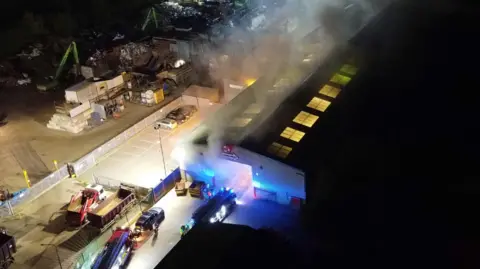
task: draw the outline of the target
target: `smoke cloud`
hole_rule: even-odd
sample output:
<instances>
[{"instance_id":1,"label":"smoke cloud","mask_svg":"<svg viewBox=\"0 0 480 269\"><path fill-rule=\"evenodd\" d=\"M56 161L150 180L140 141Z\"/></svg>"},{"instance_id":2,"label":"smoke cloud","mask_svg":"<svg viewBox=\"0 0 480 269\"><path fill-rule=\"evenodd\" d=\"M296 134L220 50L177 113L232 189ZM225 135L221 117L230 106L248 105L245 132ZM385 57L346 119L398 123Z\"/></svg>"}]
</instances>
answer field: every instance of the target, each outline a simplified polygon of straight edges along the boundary
<instances>
[{"instance_id":1,"label":"smoke cloud","mask_svg":"<svg viewBox=\"0 0 480 269\"><path fill-rule=\"evenodd\" d=\"M209 64L211 77L218 81L227 78L241 82L254 78L264 77L272 80L272 84L276 82L280 73L284 78L287 69L287 83L275 100L270 97L268 87L255 91L256 102L262 109L261 117L266 118L271 115L282 101L294 91L308 73L302 62L310 52L315 54L311 62L312 67L319 64L333 47L346 44L364 25L382 9L393 0L284 0L285 4L276 6L274 1L255 0L254 5L258 11L255 15L245 17L240 20L232 20L230 24L229 35L227 40L210 48L203 61ZM215 166L215 159L224 144L223 140L227 126L231 120L229 114L218 115L207 123L210 129L208 139L209 151L207 155L211 165ZM304 37L317 28L314 41L305 42ZM264 130L269 128L263 125ZM248 135L248 131L243 134ZM242 104L246 106L251 104Z\"/></svg>"}]
</instances>

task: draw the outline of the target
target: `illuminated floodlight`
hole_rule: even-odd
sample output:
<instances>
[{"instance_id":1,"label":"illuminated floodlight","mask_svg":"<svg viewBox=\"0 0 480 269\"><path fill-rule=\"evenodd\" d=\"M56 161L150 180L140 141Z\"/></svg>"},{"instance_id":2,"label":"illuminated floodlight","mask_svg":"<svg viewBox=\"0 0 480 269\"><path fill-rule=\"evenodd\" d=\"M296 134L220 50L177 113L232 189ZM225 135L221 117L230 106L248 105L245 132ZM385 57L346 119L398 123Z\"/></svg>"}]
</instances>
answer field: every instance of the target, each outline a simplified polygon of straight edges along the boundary
<instances>
[{"instance_id":1,"label":"illuminated floodlight","mask_svg":"<svg viewBox=\"0 0 480 269\"><path fill-rule=\"evenodd\" d=\"M185 65L185 60L181 59L180 59L176 61L174 65L175 68L179 68L184 65Z\"/></svg>"},{"instance_id":2,"label":"illuminated floodlight","mask_svg":"<svg viewBox=\"0 0 480 269\"><path fill-rule=\"evenodd\" d=\"M256 82L256 79L250 78L251 79L246 79L245 83L247 86L248 87L252 85Z\"/></svg>"},{"instance_id":3,"label":"illuminated floodlight","mask_svg":"<svg viewBox=\"0 0 480 269\"><path fill-rule=\"evenodd\" d=\"M186 157L186 152L185 148L181 147L175 147L173 151L172 152L172 156L177 162L182 163L185 161Z\"/></svg>"}]
</instances>

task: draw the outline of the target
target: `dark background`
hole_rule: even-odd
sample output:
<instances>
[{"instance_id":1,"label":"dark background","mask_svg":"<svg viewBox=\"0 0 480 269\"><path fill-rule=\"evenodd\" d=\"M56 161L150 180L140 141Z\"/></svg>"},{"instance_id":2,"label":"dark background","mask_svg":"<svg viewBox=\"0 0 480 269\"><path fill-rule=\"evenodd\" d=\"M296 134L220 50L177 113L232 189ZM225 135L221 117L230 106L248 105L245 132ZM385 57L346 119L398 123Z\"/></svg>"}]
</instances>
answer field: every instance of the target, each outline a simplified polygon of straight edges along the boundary
<instances>
[{"instance_id":1,"label":"dark background","mask_svg":"<svg viewBox=\"0 0 480 269\"><path fill-rule=\"evenodd\" d=\"M310 205L309 217L315 246L312 250L311 267L349 268L479 268L478 219L477 215L479 182L478 81L478 52L479 45L477 25L478 6L454 1L404 1L404 4L390 8L376 24L372 25L354 40L356 54L361 59L361 71L348 86L344 98L330 108L327 117L323 119L317 146L312 144L311 149L324 156L318 160L318 167L323 167L323 171L311 171L317 184L314 196L316 201Z\"/></svg>"}]
</instances>

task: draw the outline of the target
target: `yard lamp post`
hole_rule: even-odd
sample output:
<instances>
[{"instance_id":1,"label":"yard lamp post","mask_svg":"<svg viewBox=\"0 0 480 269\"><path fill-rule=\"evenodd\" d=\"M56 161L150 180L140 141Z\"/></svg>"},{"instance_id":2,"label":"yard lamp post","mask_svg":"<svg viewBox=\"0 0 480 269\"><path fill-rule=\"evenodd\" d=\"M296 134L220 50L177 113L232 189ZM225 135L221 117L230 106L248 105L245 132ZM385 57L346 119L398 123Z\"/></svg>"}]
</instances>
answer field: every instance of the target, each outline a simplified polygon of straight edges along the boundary
<instances>
[{"instance_id":1,"label":"yard lamp post","mask_svg":"<svg viewBox=\"0 0 480 269\"><path fill-rule=\"evenodd\" d=\"M164 170L164 177L168 176L167 175L166 165L164 153L163 149L162 140L159 129L158 132L158 134L160 149L162 157L163 166Z\"/></svg>"},{"instance_id":2,"label":"yard lamp post","mask_svg":"<svg viewBox=\"0 0 480 269\"><path fill-rule=\"evenodd\" d=\"M60 265L60 269L63 269L61 260L59 255L58 246L54 245L56 244L51 244L47 243L49 244L41 244L41 246L53 246L55 249L59 265Z\"/></svg>"}]
</instances>

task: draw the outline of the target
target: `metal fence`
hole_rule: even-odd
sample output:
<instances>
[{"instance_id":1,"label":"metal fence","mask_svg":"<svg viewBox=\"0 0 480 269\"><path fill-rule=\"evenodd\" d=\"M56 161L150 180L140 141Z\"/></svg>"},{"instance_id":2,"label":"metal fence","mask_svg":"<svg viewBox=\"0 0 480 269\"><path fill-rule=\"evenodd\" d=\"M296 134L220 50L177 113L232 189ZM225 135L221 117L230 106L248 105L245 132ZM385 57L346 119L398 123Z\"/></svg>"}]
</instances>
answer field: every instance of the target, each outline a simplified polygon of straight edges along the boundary
<instances>
[{"instance_id":1,"label":"metal fence","mask_svg":"<svg viewBox=\"0 0 480 269\"><path fill-rule=\"evenodd\" d=\"M12 215L15 211L15 207L23 203L34 199L38 197L46 191L54 186L63 179L68 176L67 166L63 166L42 180L37 183L20 195L8 201L7 202L11 205L12 211L9 208L7 204L3 204L0 208L0 217Z\"/></svg>"},{"instance_id":2,"label":"metal fence","mask_svg":"<svg viewBox=\"0 0 480 269\"><path fill-rule=\"evenodd\" d=\"M180 98L176 98L168 104L135 124L123 132L78 160L73 165L76 175L79 176L94 166L108 153L115 149L141 131L152 124L157 120L163 118L172 110L183 104L182 99ZM63 179L69 176L66 164L28 189L21 195L8 201L11 205L13 212L9 208L7 203L0 205L0 217L10 216L15 210L15 206L17 206L37 198L45 192L52 188Z\"/></svg>"},{"instance_id":3,"label":"metal fence","mask_svg":"<svg viewBox=\"0 0 480 269\"><path fill-rule=\"evenodd\" d=\"M152 194L152 198L154 203L158 201L171 190L175 187L175 182L181 178L180 168L178 167L173 171L159 184L155 187L153 189Z\"/></svg>"}]
</instances>

